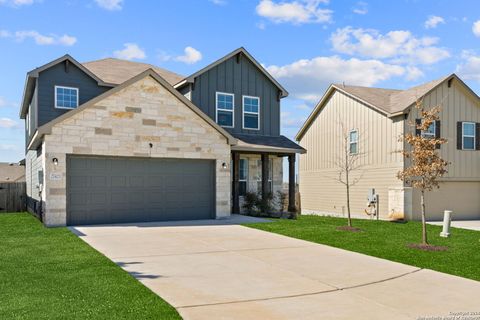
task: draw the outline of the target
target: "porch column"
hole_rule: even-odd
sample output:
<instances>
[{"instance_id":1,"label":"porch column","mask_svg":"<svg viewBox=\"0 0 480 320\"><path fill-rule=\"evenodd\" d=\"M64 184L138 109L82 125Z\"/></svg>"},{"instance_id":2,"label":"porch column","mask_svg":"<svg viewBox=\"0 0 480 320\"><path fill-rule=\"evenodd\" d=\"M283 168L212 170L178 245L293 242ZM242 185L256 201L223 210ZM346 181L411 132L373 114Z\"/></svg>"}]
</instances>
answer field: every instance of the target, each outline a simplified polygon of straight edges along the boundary
<instances>
[{"instance_id":1,"label":"porch column","mask_svg":"<svg viewBox=\"0 0 480 320\"><path fill-rule=\"evenodd\" d=\"M269 159L268 154L261 153L263 154L261 154L262 176L262 182L261 186L262 198L265 197L266 194L270 192L269 187L268 179L269 171Z\"/></svg>"},{"instance_id":2,"label":"porch column","mask_svg":"<svg viewBox=\"0 0 480 320\"><path fill-rule=\"evenodd\" d=\"M288 206L288 211L291 212L296 212L295 199L295 193L296 189L295 182L295 154L291 154L288 156L289 172L289 180L288 201L289 199Z\"/></svg>"},{"instance_id":3,"label":"porch column","mask_svg":"<svg viewBox=\"0 0 480 320\"><path fill-rule=\"evenodd\" d=\"M236 214L240 214L239 197L239 166L240 154L236 152L232 152L233 161L233 165L232 190L232 213Z\"/></svg>"}]
</instances>

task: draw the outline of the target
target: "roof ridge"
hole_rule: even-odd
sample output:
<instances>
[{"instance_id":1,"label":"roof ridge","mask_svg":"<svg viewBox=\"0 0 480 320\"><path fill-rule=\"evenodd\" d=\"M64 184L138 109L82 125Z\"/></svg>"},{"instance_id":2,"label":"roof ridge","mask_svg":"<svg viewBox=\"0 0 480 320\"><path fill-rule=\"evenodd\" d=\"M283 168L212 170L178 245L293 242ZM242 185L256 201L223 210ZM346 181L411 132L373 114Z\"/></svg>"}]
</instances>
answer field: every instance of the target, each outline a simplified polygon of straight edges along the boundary
<instances>
[{"instance_id":1,"label":"roof ridge","mask_svg":"<svg viewBox=\"0 0 480 320\"><path fill-rule=\"evenodd\" d=\"M335 86L340 88L345 87L363 88L367 89L376 90L380 90L397 91L405 91L401 89L389 88L377 87L369 86L351 85L340 83L331 83Z\"/></svg>"}]
</instances>

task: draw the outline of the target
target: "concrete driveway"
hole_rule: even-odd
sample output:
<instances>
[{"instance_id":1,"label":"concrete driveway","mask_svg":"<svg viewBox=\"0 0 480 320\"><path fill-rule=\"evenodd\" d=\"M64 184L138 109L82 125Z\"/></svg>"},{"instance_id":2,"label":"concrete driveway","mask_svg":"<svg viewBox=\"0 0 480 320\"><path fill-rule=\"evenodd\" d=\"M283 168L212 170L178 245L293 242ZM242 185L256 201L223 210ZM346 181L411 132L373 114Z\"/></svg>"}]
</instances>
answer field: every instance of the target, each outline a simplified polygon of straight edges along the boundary
<instances>
[{"instance_id":1,"label":"concrete driveway","mask_svg":"<svg viewBox=\"0 0 480 320\"><path fill-rule=\"evenodd\" d=\"M457 228L467 229L469 230L480 231L480 220L455 220L451 221L451 226ZM442 226L443 225L443 221L428 221L429 224ZM455 231L451 231L452 234Z\"/></svg>"},{"instance_id":2,"label":"concrete driveway","mask_svg":"<svg viewBox=\"0 0 480 320\"><path fill-rule=\"evenodd\" d=\"M119 265L175 307L185 319L419 319L426 316L447 316L455 312L479 312L480 282L413 267L326 246L269 233L233 224L233 220L228 222L214 221L171 223L76 227L70 229L85 241Z\"/></svg>"}]
</instances>

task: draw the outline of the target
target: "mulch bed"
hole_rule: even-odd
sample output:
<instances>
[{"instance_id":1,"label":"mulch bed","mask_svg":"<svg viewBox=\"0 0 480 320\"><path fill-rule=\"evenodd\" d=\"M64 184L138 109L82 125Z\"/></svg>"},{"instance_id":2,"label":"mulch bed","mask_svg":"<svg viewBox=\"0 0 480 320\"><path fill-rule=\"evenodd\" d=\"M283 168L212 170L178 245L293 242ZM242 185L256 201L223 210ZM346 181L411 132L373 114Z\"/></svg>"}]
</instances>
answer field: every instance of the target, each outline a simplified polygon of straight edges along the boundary
<instances>
[{"instance_id":1,"label":"mulch bed","mask_svg":"<svg viewBox=\"0 0 480 320\"><path fill-rule=\"evenodd\" d=\"M337 227L336 230L342 231L357 232L362 232L363 230L359 228L347 226L339 226L341 227Z\"/></svg>"},{"instance_id":2,"label":"mulch bed","mask_svg":"<svg viewBox=\"0 0 480 320\"><path fill-rule=\"evenodd\" d=\"M444 246L427 245L423 244L419 244L411 243L413 244L409 244L406 246L413 249L417 249L425 251L447 251L448 249L448 247Z\"/></svg>"}]
</instances>

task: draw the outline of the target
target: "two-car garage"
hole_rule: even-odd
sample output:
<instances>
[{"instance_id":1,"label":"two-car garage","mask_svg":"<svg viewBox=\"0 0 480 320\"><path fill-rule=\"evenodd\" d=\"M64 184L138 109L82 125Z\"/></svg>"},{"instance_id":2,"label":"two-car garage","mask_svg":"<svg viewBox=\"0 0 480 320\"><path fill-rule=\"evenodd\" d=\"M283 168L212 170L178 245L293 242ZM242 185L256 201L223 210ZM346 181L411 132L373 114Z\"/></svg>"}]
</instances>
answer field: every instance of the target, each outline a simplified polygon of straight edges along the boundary
<instances>
[{"instance_id":1,"label":"two-car garage","mask_svg":"<svg viewBox=\"0 0 480 320\"><path fill-rule=\"evenodd\" d=\"M67 225L75 225L177 220L206 219L215 218L215 161L198 159L162 159L144 158L68 156L67 161L66 189L67 201Z\"/></svg>"}]
</instances>

